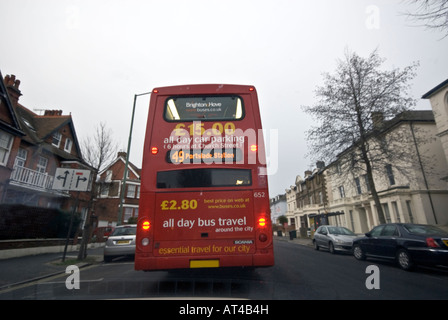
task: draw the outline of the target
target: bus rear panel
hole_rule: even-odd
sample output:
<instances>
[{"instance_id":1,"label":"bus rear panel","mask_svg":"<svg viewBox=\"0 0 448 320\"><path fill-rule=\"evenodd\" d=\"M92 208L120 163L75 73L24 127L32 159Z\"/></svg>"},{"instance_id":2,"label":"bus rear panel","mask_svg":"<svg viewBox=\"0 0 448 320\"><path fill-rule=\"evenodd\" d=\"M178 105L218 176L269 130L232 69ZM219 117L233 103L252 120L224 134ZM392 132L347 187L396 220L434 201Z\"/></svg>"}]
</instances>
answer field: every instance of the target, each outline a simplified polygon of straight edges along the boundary
<instances>
[{"instance_id":1,"label":"bus rear panel","mask_svg":"<svg viewBox=\"0 0 448 320\"><path fill-rule=\"evenodd\" d=\"M135 260L135 270L158 270L192 268L248 267L265 267L274 265L272 232L263 137L257 97L255 87L234 85L191 85L187 86L163 87L154 89L151 97L144 151Z\"/></svg>"}]
</instances>

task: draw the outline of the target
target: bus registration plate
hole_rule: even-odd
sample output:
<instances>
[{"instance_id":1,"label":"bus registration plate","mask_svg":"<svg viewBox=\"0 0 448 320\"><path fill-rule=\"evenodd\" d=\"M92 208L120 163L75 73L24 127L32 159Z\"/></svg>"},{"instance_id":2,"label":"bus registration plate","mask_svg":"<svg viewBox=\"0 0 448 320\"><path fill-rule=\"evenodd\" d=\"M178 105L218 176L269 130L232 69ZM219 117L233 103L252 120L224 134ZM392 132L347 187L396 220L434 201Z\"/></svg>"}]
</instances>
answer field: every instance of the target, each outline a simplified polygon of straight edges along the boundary
<instances>
[{"instance_id":1,"label":"bus registration plate","mask_svg":"<svg viewBox=\"0 0 448 320\"><path fill-rule=\"evenodd\" d=\"M190 268L215 268L219 267L219 260L215 259L217 260L190 260Z\"/></svg>"}]
</instances>

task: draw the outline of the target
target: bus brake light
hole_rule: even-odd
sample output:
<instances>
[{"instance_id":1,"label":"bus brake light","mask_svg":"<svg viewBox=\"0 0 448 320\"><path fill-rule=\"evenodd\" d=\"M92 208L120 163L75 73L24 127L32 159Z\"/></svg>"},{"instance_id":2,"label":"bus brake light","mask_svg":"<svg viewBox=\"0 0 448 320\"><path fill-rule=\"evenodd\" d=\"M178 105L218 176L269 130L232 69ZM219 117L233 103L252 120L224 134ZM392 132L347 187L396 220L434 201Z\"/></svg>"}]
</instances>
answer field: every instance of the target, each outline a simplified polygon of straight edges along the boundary
<instances>
[{"instance_id":1,"label":"bus brake light","mask_svg":"<svg viewBox=\"0 0 448 320\"><path fill-rule=\"evenodd\" d=\"M264 218L260 218L258 221L259 226L262 227L266 226L266 219Z\"/></svg>"},{"instance_id":2,"label":"bus brake light","mask_svg":"<svg viewBox=\"0 0 448 320\"><path fill-rule=\"evenodd\" d=\"M156 155L158 152L158 148L156 147L152 147L151 150L151 154Z\"/></svg>"},{"instance_id":3,"label":"bus brake light","mask_svg":"<svg viewBox=\"0 0 448 320\"><path fill-rule=\"evenodd\" d=\"M258 150L258 146L254 144L255 145L251 145L250 149L252 152L256 152Z\"/></svg>"},{"instance_id":4,"label":"bus brake light","mask_svg":"<svg viewBox=\"0 0 448 320\"><path fill-rule=\"evenodd\" d=\"M148 221L144 221L142 225L142 228L144 231L148 231L150 228L150 222Z\"/></svg>"}]
</instances>

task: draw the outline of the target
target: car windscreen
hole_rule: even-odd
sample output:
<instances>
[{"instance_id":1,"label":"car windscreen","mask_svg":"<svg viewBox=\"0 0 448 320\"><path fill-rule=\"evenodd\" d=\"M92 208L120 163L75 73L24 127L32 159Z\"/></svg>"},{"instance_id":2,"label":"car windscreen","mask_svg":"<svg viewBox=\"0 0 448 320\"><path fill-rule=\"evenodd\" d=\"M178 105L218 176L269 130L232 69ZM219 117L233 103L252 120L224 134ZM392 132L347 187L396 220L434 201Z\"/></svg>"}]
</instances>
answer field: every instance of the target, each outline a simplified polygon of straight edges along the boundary
<instances>
[{"instance_id":1,"label":"car windscreen","mask_svg":"<svg viewBox=\"0 0 448 320\"><path fill-rule=\"evenodd\" d=\"M132 235L136 235L136 227L124 227L120 228L116 228L111 235L111 236L115 236Z\"/></svg>"},{"instance_id":2,"label":"car windscreen","mask_svg":"<svg viewBox=\"0 0 448 320\"><path fill-rule=\"evenodd\" d=\"M353 232L348 229L341 227L328 227L329 232L330 234L339 235L356 235Z\"/></svg>"}]
</instances>

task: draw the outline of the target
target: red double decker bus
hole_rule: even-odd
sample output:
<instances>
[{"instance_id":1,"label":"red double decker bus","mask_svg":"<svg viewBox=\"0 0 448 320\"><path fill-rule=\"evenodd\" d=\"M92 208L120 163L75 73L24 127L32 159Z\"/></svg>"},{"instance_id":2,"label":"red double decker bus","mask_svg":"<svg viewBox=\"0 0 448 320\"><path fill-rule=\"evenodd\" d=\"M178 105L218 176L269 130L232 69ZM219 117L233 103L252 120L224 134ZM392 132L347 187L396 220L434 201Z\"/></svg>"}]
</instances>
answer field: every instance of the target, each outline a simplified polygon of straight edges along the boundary
<instances>
[{"instance_id":1,"label":"red double decker bus","mask_svg":"<svg viewBox=\"0 0 448 320\"><path fill-rule=\"evenodd\" d=\"M202 84L154 88L151 95L142 167L140 200L135 257L135 269L144 271L186 268L240 267L265 267L274 265L272 229L271 223L264 141L257 95L254 86Z\"/></svg>"}]
</instances>

